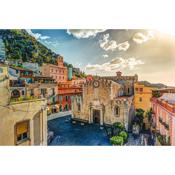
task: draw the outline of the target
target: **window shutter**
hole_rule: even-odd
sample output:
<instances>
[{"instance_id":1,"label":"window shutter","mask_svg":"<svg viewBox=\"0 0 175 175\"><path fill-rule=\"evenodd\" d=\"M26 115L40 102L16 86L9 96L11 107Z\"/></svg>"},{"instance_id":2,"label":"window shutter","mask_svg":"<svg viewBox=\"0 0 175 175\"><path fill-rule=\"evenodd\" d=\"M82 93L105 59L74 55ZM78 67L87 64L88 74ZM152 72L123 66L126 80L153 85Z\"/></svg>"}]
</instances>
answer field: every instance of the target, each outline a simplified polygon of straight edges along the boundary
<instances>
[{"instance_id":1,"label":"window shutter","mask_svg":"<svg viewBox=\"0 0 175 175\"><path fill-rule=\"evenodd\" d=\"M22 133L28 132L28 122L23 122L18 124L17 125L17 135L24 134Z\"/></svg>"}]
</instances>

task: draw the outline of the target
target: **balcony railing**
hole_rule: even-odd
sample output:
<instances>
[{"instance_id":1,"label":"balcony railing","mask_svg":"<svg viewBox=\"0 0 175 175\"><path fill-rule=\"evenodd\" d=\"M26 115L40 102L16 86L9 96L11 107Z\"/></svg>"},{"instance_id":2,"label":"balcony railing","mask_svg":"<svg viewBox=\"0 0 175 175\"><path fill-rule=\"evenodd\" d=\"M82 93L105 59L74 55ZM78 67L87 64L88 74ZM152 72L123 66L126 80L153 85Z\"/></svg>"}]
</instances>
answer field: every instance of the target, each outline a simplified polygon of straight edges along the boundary
<instances>
[{"instance_id":1,"label":"balcony railing","mask_svg":"<svg viewBox=\"0 0 175 175\"><path fill-rule=\"evenodd\" d=\"M169 129L169 125L165 122L162 120L163 119L159 117L159 121L168 131Z\"/></svg>"},{"instance_id":2,"label":"balcony railing","mask_svg":"<svg viewBox=\"0 0 175 175\"><path fill-rule=\"evenodd\" d=\"M20 81L14 80L10 80L10 87L25 87L25 81Z\"/></svg>"}]
</instances>

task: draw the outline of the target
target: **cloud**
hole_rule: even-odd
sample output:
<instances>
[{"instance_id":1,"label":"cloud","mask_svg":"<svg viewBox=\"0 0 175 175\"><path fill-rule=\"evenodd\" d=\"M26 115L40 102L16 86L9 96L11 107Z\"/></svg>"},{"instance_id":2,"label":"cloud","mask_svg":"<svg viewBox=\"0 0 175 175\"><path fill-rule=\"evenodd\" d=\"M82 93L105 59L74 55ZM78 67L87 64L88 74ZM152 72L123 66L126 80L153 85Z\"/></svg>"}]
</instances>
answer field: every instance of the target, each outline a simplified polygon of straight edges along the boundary
<instances>
[{"instance_id":1,"label":"cloud","mask_svg":"<svg viewBox=\"0 0 175 175\"><path fill-rule=\"evenodd\" d=\"M127 41L119 44L118 45L118 50L120 50L124 51L128 50L128 49L130 46L129 42Z\"/></svg>"},{"instance_id":2,"label":"cloud","mask_svg":"<svg viewBox=\"0 0 175 175\"><path fill-rule=\"evenodd\" d=\"M106 54L105 54L101 56L105 57L103 58L108 58L110 56Z\"/></svg>"},{"instance_id":3,"label":"cloud","mask_svg":"<svg viewBox=\"0 0 175 175\"><path fill-rule=\"evenodd\" d=\"M42 34L38 33L33 33L31 29L27 29L26 31L32 36L36 38L37 40L42 39L40 40L45 40L51 38L48 36L43 36Z\"/></svg>"},{"instance_id":4,"label":"cloud","mask_svg":"<svg viewBox=\"0 0 175 175\"><path fill-rule=\"evenodd\" d=\"M104 34L103 37L103 39L99 41L100 45L100 47L106 51L112 50L110 51L112 51L116 50L117 46L117 42L115 40L111 40L109 39L110 35L108 34Z\"/></svg>"},{"instance_id":5,"label":"cloud","mask_svg":"<svg viewBox=\"0 0 175 175\"><path fill-rule=\"evenodd\" d=\"M103 37L103 39L99 41L100 45L101 48L106 51L110 51L108 50L115 51L117 49L120 51L124 51L129 50L127 49L131 46L130 45L128 41L126 41L122 43L116 44L118 43L114 40L111 40L109 39L110 35L108 34L104 34Z\"/></svg>"},{"instance_id":6,"label":"cloud","mask_svg":"<svg viewBox=\"0 0 175 175\"><path fill-rule=\"evenodd\" d=\"M125 59L121 57L116 57L118 58L115 58L108 62L101 64L88 64L85 68L85 70L94 71L103 71L110 72L118 70L121 70L125 68L125 69L128 68L130 70L136 69L138 65L141 65L145 63L141 60L139 60L137 59L132 57L127 59Z\"/></svg>"},{"instance_id":7,"label":"cloud","mask_svg":"<svg viewBox=\"0 0 175 175\"><path fill-rule=\"evenodd\" d=\"M85 38L94 37L99 33L106 31L105 29L69 29L68 31L67 29L67 33L70 35L74 35L73 36L79 39L81 38Z\"/></svg>"},{"instance_id":8,"label":"cloud","mask_svg":"<svg viewBox=\"0 0 175 175\"><path fill-rule=\"evenodd\" d=\"M141 44L150 40L154 38L154 33L151 31L147 31L147 33L145 34L139 32L134 35L133 37L133 41L134 41L139 44Z\"/></svg>"}]
</instances>

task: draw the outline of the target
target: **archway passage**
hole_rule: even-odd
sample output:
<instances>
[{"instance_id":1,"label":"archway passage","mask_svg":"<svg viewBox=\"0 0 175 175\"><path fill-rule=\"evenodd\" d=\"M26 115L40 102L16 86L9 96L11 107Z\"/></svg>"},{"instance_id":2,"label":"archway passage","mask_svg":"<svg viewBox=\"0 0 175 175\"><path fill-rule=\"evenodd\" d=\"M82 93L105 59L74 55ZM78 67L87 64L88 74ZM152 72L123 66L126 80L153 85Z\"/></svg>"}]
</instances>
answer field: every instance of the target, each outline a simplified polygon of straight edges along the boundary
<instances>
[{"instance_id":1,"label":"archway passage","mask_svg":"<svg viewBox=\"0 0 175 175\"><path fill-rule=\"evenodd\" d=\"M100 124L100 110L98 110L94 109L93 112L93 123Z\"/></svg>"}]
</instances>

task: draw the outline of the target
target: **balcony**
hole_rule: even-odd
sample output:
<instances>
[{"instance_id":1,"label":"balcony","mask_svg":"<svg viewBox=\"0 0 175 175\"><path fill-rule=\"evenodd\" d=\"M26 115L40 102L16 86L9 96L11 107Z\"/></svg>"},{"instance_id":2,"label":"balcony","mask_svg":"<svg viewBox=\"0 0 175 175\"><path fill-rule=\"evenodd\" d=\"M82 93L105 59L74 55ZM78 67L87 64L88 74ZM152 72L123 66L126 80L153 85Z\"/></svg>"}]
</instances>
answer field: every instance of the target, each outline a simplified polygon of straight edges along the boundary
<instances>
[{"instance_id":1,"label":"balcony","mask_svg":"<svg viewBox=\"0 0 175 175\"><path fill-rule=\"evenodd\" d=\"M11 80L10 81L10 87L25 87L25 81Z\"/></svg>"},{"instance_id":2,"label":"balcony","mask_svg":"<svg viewBox=\"0 0 175 175\"><path fill-rule=\"evenodd\" d=\"M169 129L169 125L165 123L164 126L168 131Z\"/></svg>"},{"instance_id":3,"label":"balcony","mask_svg":"<svg viewBox=\"0 0 175 175\"><path fill-rule=\"evenodd\" d=\"M169 125L165 122L162 120L163 119L159 117L159 121L165 128L165 129L169 130Z\"/></svg>"},{"instance_id":4,"label":"balcony","mask_svg":"<svg viewBox=\"0 0 175 175\"><path fill-rule=\"evenodd\" d=\"M163 121L162 118L159 117L159 122L162 124Z\"/></svg>"},{"instance_id":5,"label":"balcony","mask_svg":"<svg viewBox=\"0 0 175 175\"><path fill-rule=\"evenodd\" d=\"M12 98L10 99L10 103L19 102L21 102L33 100L42 99L39 97L26 96L26 97Z\"/></svg>"}]
</instances>

